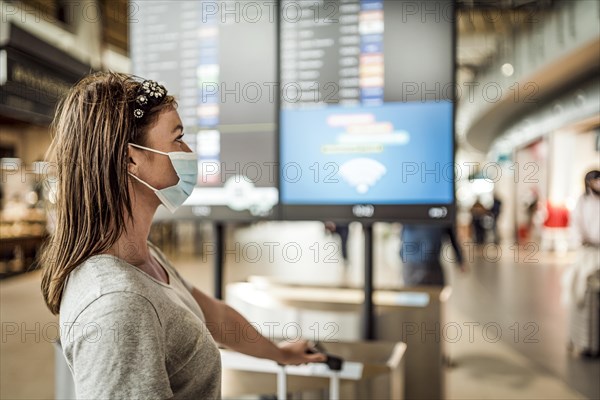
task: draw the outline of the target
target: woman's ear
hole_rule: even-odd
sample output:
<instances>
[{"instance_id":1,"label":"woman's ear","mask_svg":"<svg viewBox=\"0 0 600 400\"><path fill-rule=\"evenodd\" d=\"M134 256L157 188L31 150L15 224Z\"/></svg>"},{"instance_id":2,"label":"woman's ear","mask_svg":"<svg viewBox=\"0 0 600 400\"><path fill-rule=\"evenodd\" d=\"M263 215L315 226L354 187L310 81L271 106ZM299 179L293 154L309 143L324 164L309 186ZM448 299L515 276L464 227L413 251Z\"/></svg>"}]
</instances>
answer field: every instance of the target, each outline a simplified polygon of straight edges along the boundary
<instances>
[{"instance_id":1,"label":"woman's ear","mask_svg":"<svg viewBox=\"0 0 600 400\"><path fill-rule=\"evenodd\" d=\"M128 145L127 150L127 164L128 172L133 174L137 176L139 161L139 151L132 146Z\"/></svg>"}]
</instances>

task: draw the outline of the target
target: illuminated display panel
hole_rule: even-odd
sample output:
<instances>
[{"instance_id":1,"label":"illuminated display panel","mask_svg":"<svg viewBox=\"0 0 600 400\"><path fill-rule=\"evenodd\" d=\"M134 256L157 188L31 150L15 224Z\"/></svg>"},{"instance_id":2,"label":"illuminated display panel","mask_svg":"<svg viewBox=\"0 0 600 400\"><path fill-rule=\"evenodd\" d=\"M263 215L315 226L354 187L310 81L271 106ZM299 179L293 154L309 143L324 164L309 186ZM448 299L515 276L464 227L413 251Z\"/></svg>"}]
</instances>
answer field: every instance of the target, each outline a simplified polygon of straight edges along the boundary
<instances>
[{"instance_id":1,"label":"illuminated display panel","mask_svg":"<svg viewBox=\"0 0 600 400\"><path fill-rule=\"evenodd\" d=\"M185 127L184 139L198 155L199 179L192 196L174 216L159 208L159 218L177 218L198 217L225 220L234 219L275 218L278 199L276 158L277 102L277 32L276 3L208 0L196 1L153 1L132 2L135 20L131 24L131 52L133 73L148 79L154 79L165 86L178 102L178 110Z\"/></svg>"},{"instance_id":2,"label":"illuminated display panel","mask_svg":"<svg viewBox=\"0 0 600 400\"><path fill-rule=\"evenodd\" d=\"M407 1L359 0L303 1L285 0L281 3L280 26L280 63L281 93L279 151L281 208L283 219L353 219L357 217L386 220L446 220L452 217L454 206L454 7L452 1Z\"/></svg>"}]
</instances>

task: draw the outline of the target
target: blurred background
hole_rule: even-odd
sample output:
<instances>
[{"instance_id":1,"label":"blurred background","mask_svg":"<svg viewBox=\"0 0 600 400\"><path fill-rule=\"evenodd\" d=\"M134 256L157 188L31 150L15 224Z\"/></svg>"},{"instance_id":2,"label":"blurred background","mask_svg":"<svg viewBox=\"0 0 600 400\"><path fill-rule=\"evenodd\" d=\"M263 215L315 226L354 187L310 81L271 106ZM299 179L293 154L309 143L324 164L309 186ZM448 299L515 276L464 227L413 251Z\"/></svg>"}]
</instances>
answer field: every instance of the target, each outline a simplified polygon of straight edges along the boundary
<instances>
[{"instance_id":1,"label":"blurred background","mask_svg":"<svg viewBox=\"0 0 600 400\"><path fill-rule=\"evenodd\" d=\"M150 237L194 285L229 302L275 339L290 339L290 325L299 337L347 344L337 350L360 360L370 351L357 346L367 343L407 343L397 375L384 370L385 385L401 384L400 390L381 393L382 398L600 399L599 328L599 282L597 268L584 277L584 293L571 293L563 284L586 252L600 258L598 236L582 237L581 232L598 232L599 196L592 192L592 211L576 220L577 204L584 192L586 172L600 169L600 3L596 0L480 0L428 1L376 0L253 1L0 0L0 322L0 399L35 399L63 397L64 371L53 345L60 328L42 301L37 253L53 230L51 207L55 168L44 159L51 140L50 124L58 100L84 75L96 71L128 72L161 82L176 97L190 147L197 152L201 175L193 195L175 215L159 208ZM410 247L417 242L416 259L435 258L445 273L444 285L409 281ZM225 373L224 397L266 398L274 393ZM351 154L369 154L368 145L393 150L387 159L372 155L368 162ZM393 348L383 346L366 363L386 365ZM376 397L366 389L345 385L346 397ZM307 394L296 388L292 398L328 397L320 388ZM309 183L289 178L287 165L299 167ZM452 227L446 232L414 233L421 226ZM359 121L367 112L379 121L365 128ZM337 125L346 123L347 137L337 137ZM335 185L326 186L328 177L338 179ZM364 141L365 133L381 136Z\"/></svg>"}]
</instances>

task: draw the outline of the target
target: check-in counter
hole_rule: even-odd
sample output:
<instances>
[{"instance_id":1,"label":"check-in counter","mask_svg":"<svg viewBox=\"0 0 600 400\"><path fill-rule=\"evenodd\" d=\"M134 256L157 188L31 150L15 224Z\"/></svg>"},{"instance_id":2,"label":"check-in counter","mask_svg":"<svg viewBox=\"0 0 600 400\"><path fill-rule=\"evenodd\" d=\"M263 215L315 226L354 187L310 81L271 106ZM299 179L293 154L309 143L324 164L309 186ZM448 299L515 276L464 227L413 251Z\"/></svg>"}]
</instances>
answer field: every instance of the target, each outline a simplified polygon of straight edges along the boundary
<instances>
[{"instance_id":1,"label":"check-in counter","mask_svg":"<svg viewBox=\"0 0 600 400\"><path fill-rule=\"evenodd\" d=\"M363 290L356 288L298 286L275 281L262 277L251 277L248 282L233 283L227 286L226 301L272 338L295 339L299 332L305 338L317 341L360 341L362 304L364 299ZM405 382L405 397L412 399L443 399L445 387L443 366L444 342L442 335L444 324L444 305L451 293L451 288L421 287L412 287L393 290L376 290L373 299L375 307L376 340L407 343Z\"/></svg>"}]
</instances>

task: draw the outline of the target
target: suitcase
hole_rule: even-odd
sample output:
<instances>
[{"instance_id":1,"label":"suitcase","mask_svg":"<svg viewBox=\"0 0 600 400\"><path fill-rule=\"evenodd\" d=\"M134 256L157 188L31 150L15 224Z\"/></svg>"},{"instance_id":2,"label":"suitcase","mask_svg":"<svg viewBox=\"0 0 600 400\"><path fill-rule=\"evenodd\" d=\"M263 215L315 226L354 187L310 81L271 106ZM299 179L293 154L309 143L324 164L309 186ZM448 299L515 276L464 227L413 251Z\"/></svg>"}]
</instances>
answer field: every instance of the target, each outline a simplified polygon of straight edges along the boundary
<instances>
[{"instance_id":1,"label":"suitcase","mask_svg":"<svg viewBox=\"0 0 600 400\"><path fill-rule=\"evenodd\" d=\"M569 344L572 350L579 354L585 355L598 356L600 352L600 270L587 278L587 286L584 299L583 304L578 304L573 300L569 306Z\"/></svg>"}]
</instances>

